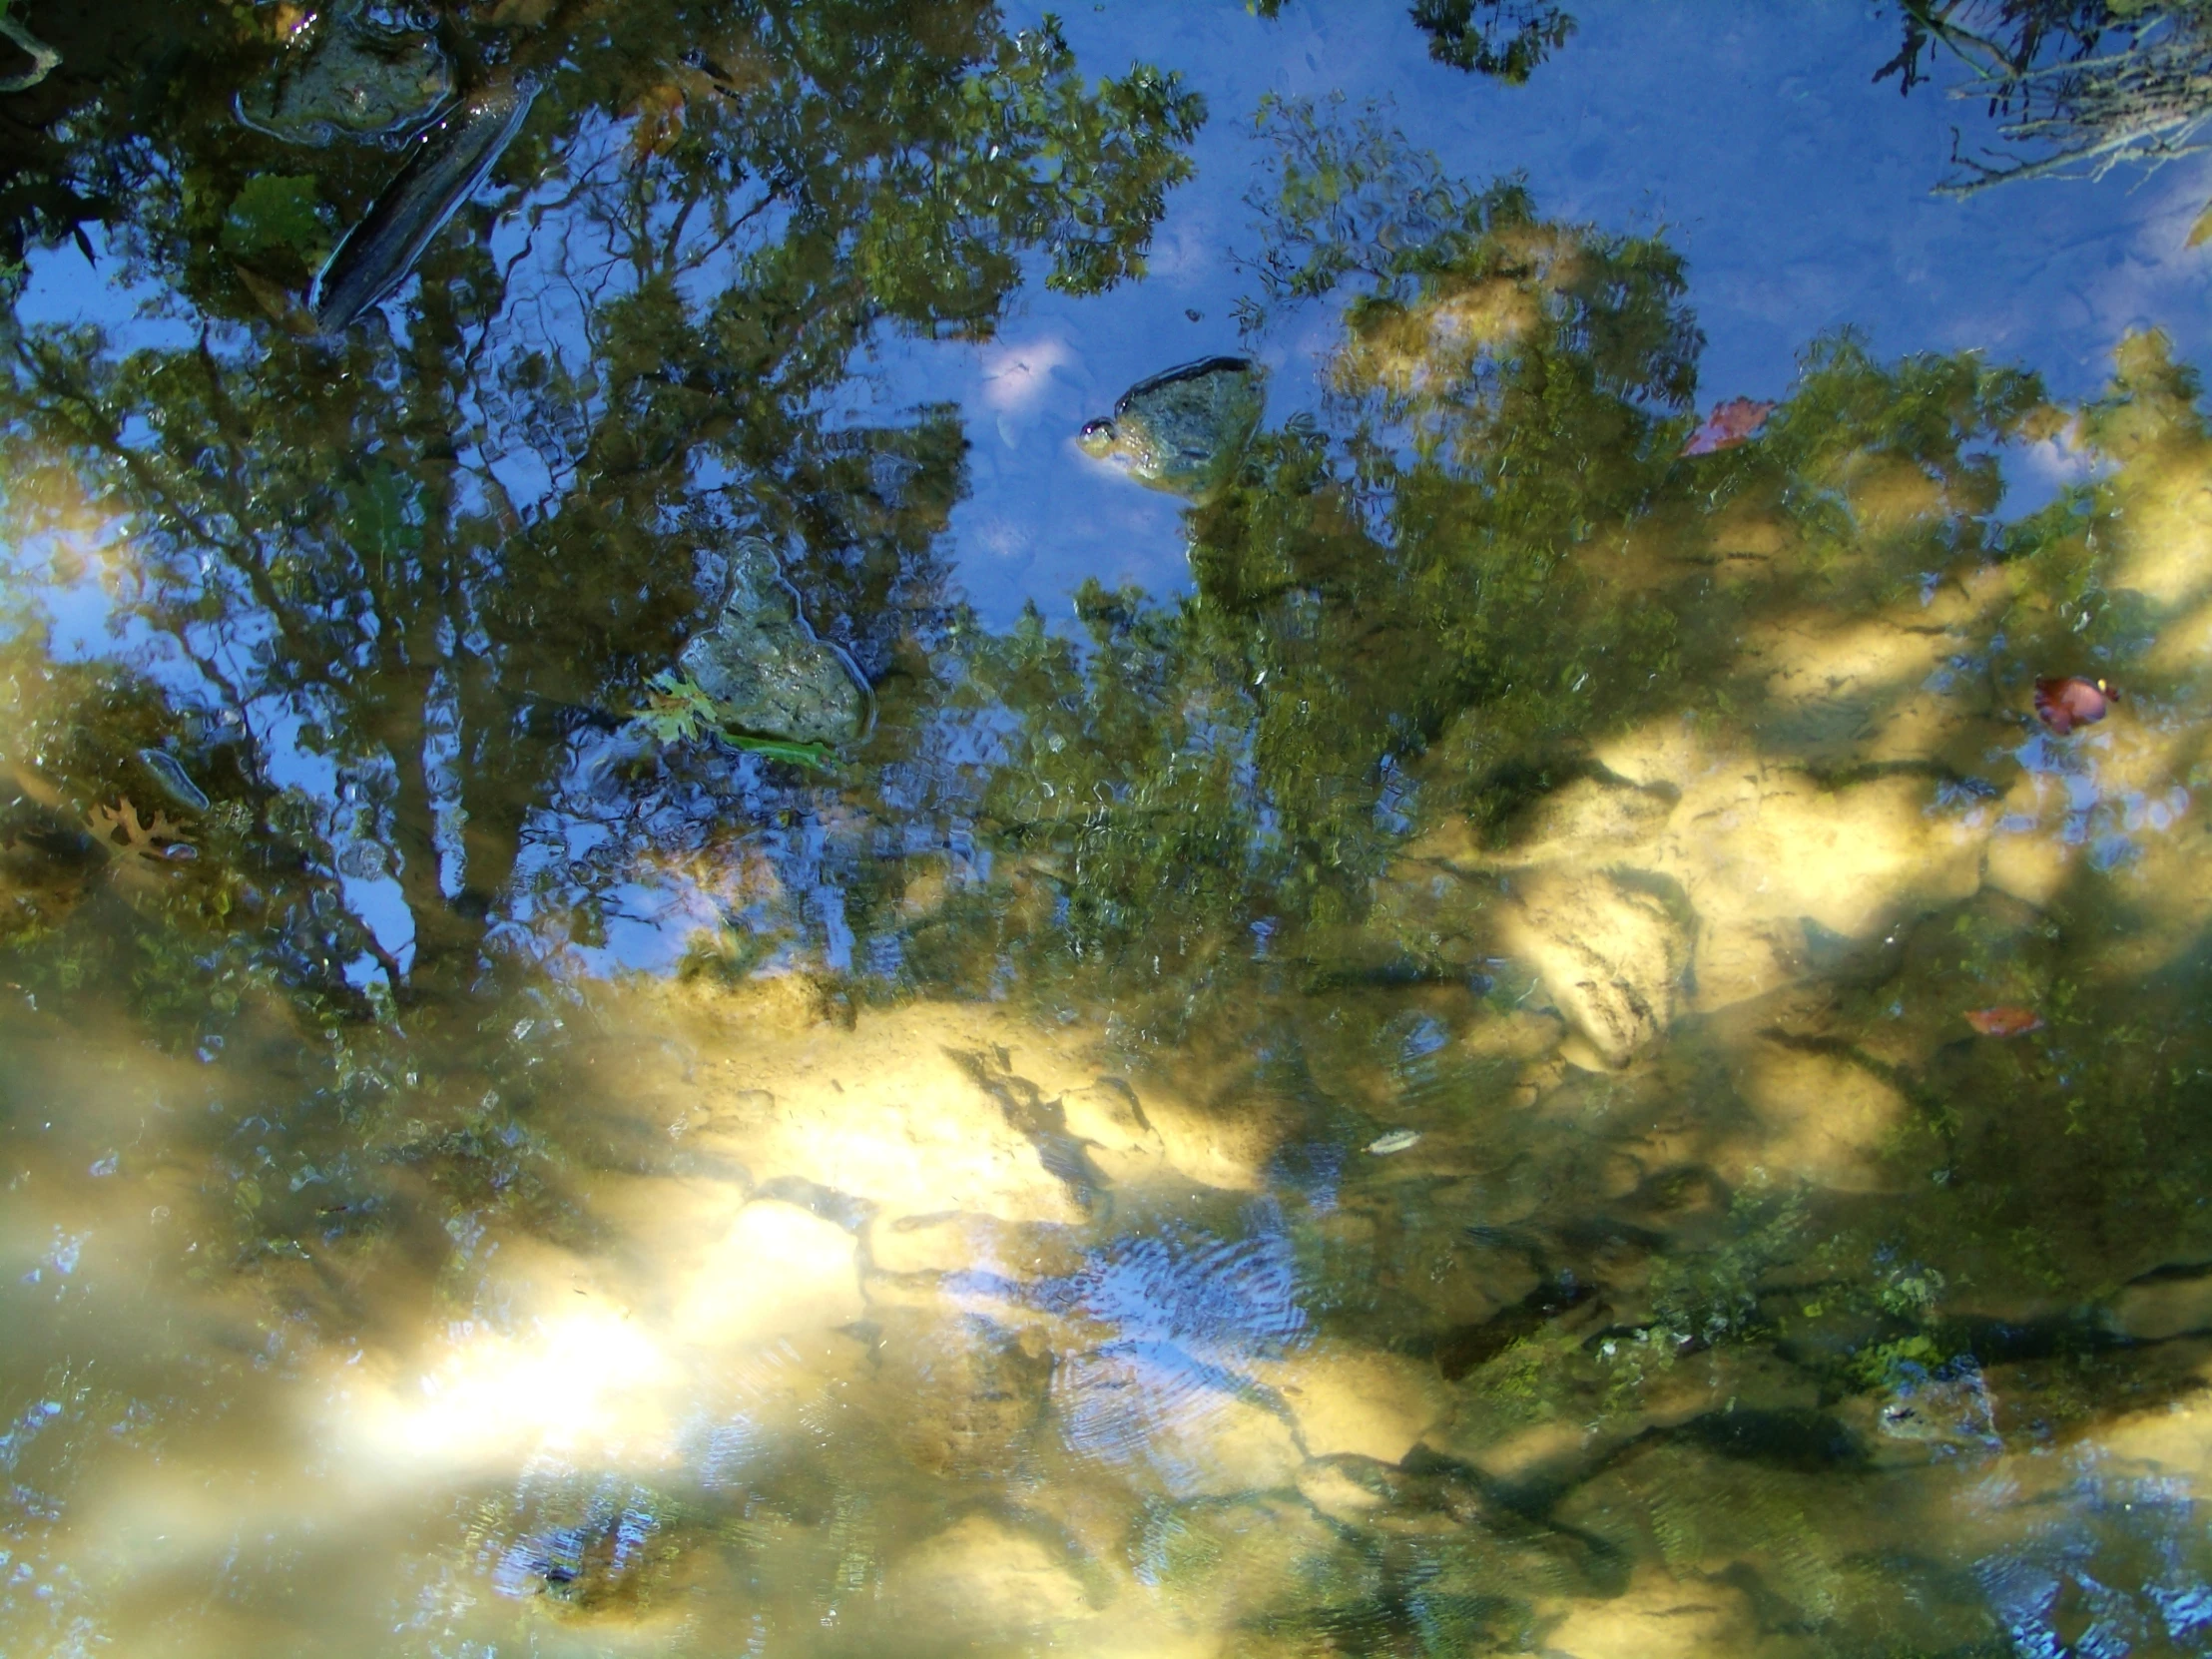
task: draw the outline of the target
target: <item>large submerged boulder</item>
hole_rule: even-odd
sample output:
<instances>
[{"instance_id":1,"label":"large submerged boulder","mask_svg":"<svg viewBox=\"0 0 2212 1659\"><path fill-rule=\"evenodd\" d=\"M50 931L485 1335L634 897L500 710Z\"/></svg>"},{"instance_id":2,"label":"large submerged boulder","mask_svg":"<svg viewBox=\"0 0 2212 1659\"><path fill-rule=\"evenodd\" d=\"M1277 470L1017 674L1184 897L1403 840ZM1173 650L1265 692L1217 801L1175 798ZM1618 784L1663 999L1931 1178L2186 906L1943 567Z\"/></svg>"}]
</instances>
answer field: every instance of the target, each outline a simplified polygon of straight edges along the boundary
<instances>
[{"instance_id":1,"label":"large submerged boulder","mask_svg":"<svg viewBox=\"0 0 2212 1659\"><path fill-rule=\"evenodd\" d=\"M1117 400L1113 414L1087 422L1077 441L1088 455L1121 464L1131 478L1150 487L1195 498L1217 489L1237 463L1259 422L1265 401L1265 373L1248 358L1217 356L1172 368L1135 384Z\"/></svg>"},{"instance_id":2,"label":"large submerged boulder","mask_svg":"<svg viewBox=\"0 0 2212 1659\"><path fill-rule=\"evenodd\" d=\"M723 711L726 724L737 733L801 743L844 744L860 736L868 723L870 700L866 685L840 651L817 638L802 615L797 594L783 578L777 556L765 541L749 537L739 542L731 560L731 592L713 627L686 645L679 666Z\"/></svg>"},{"instance_id":3,"label":"large submerged boulder","mask_svg":"<svg viewBox=\"0 0 2212 1659\"><path fill-rule=\"evenodd\" d=\"M242 124L289 143L319 147L343 140L388 140L417 131L454 95L452 64L427 32L380 25L364 16L364 7L356 0L309 19L295 32L271 71L239 93L235 108Z\"/></svg>"}]
</instances>

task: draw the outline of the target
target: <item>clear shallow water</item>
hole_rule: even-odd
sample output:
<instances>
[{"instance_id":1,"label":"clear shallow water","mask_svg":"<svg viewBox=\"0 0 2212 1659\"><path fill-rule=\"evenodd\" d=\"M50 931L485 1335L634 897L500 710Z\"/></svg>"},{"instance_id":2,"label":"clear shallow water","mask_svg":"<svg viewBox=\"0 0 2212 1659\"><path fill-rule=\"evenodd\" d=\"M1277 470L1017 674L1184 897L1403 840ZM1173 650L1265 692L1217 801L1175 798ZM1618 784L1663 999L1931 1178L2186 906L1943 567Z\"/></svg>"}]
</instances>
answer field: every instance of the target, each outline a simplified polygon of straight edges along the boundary
<instances>
[{"instance_id":1,"label":"clear shallow water","mask_svg":"<svg viewBox=\"0 0 2212 1659\"><path fill-rule=\"evenodd\" d=\"M0 103L11 164L4 477L8 575L0 1106L0 1643L10 1654L2149 1654L2206 1648L2212 1282L2204 1022L2207 562L2199 164L1940 198L1953 125L1989 137L1956 52L1901 100L1888 9L1590 8L1521 86L1439 64L1400 7L1292 5L1280 15L1134 4L1041 23L974 7L458 9L440 16L22 12L61 66ZM535 89L521 133L364 316L313 321L299 296L407 153L244 129L344 28L421 83ZM1186 431L1196 483L1149 492L1075 438L1147 374L1235 350L1266 374L1260 426ZM783 677L779 694L709 708L677 659L715 627Z\"/></svg>"}]
</instances>

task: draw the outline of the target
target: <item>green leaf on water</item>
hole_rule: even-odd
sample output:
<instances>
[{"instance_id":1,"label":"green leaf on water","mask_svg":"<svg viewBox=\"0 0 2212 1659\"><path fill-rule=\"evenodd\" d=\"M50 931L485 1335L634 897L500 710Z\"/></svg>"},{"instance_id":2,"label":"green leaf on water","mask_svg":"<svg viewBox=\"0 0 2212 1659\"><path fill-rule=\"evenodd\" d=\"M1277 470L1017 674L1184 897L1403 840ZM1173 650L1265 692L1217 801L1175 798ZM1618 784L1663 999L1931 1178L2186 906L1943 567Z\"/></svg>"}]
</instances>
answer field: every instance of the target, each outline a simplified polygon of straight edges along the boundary
<instances>
[{"instance_id":1,"label":"green leaf on water","mask_svg":"<svg viewBox=\"0 0 2212 1659\"><path fill-rule=\"evenodd\" d=\"M633 716L664 746L693 741L710 734L739 749L814 770L828 770L834 762L834 752L825 743L788 740L745 733L730 726L728 710L686 674L666 670L649 679L647 705Z\"/></svg>"},{"instance_id":2,"label":"green leaf on water","mask_svg":"<svg viewBox=\"0 0 2212 1659\"><path fill-rule=\"evenodd\" d=\"M829 770L834 759L833 751L827 745L817 742L804 743L749 735L722 729L717 735L735 747L771 758L817 770Z\"/></svg>"},{"instance_id":3,"label":"green leaf on water","mask_svg":"<svg viewBox=\"0 0 2212 1659\"><path fill-rule=\"evenodd\" d=\"M720 726L720 707L687 675L665 670L648 680L647 706L633 715L664 746L697 739L703 732Z\"/></svg>"}]
</instances>

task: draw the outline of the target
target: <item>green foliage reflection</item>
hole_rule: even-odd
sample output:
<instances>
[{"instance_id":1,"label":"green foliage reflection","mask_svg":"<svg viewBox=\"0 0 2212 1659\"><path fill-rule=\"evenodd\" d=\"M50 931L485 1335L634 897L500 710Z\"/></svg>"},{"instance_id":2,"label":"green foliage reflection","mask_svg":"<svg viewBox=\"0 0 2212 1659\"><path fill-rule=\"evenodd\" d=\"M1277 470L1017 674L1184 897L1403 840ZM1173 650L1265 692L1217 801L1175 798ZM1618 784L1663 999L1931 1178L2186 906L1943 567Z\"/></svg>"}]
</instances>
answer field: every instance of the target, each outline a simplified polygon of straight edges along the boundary
<instances>
[{"instance_id":1,"label":"green foliage reflection","mask_svg":"<svg viewBox=\"0 0 2212 1659\"><path fill-rule=\"evenodd\" d=\"M1033 259L1053 286L1088 293L1141 272L1145 244L1204 109L1173 77L1145 67L1093 84L1053 27L1009 33L991 6L720 7L710 22L679 6L559 9L538 27L462 36L463 49L552 67L525 134L500 163L505 192L427 254L404 344L363 326L338 344L294 337L279 295L389 166L375 151L326 152L315 176L274 170L287 148L239 129L228 105L235 60L281 50L264 37L185 32L203 98L87 112L74 165L116 178L112 244L204 308L199 345L120 352L95 332L11 334L3 432L12 477L64 465L128 530L134 609L181 643L208 696L324 758L360 795L352 832L383 844L412 916L409 982L469 974L570 731L626 714L713 597L715 539L750 527L795 553L816 623L880 672L895 644L887 597L929 590L928 543L958 487L960 438L949 410L879 431L826 432L820 411L855 349L878 326L985 332ZM507 214L551 249L532 288L489 240ZM571 325L504 325L546 308L548 278L596 295ZM16 219L16 235L53 234L42 209ZM517 470L550 480L535 498L513 491ZM262 642L242 655L221 645L244 631ZM439 759L458 732L467 764Z\"/></svg>"}]
</instances>

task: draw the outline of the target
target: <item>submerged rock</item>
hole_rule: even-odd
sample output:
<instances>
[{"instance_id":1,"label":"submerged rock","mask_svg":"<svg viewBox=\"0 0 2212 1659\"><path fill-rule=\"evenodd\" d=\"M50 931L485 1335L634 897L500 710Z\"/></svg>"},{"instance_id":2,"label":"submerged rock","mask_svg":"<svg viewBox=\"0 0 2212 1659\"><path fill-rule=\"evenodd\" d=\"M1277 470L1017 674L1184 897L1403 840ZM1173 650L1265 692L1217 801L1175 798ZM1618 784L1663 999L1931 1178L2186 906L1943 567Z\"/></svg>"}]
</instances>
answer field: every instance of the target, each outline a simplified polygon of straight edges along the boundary
<instances>
[{"instance_id":1,"label":"submerged rock","mask_svg":"<svg viewBox=\"0 0 2212 1659\"><path fill-rule=\"evenodd\" d=\"M1733 1050L1737 1090L1762 1131L1760 1147L1746 1156L1789 1168L1814 1185L1834 1191L1870 1193L1894 1191L1908 1178L1893 1155L1899 1138L1912 1118L1913 1107L1894 1076L1864 1051L1812 1047L1771 1036L1746 1037L1746 1019L1733 1012L1716 1023L1715 1034ZM1782 1015L1812 1024L1822 1004L1808 996L1758 1003L1752 1020Z\"/></svg>"},{"instance_id":2,"label":"submerged rock","mask_svg":"<svg viewBox=\"0 0 2212 1659\"><path fill-rule=\"evenodd\" d=\"M380 26L365 19L361 4L339 5L302 25L270 73L238 94L236 112L242 124L286 142L320 147L341 139L374 140L393 138L420 128L454 93L453 67L428 33Z\"/></svg>"},{"instance_id":3,"label":"submerged rock","mask_svg":"<svg viewBox=\"0 0 2212 1659\"><path fill-rule=\"evenodd\" d=\"M1264 373L1250 359L1221 355L1176 367L1137 383L1118 400L1113 415L1088 422L1081 431L1080 446L1095 458L1121 460L1132 478L1151 487L1194 497L1220 486L1257 426L1264 406Z\"/></svg>"},{"instance_id":4,"label":"submerged rock","mask_svg":"<svg viewBox=\"0 0 2212 1659\"><path fill-rule=\"evenodd\" d=\"M2002 1443L1994 1428L1993 1404L1979 1369L1971 1364L1947 1366L1933 1372L1912 1363L1899 1367L1899 1378L1876 1413L1879 1430L1889 1438L1921 1444L1939 1455L2000 1449Z\"/></svg>"},{"instance_id":5,"label":"submerged rock","mask_svg":"<svg viewBox=\"0 0 2212 1659\"><path fill-rule=\"evenodd\" d=\"M1606 1065L1618 1067L1657 1042L1673 1021L1681 981L1691 956L1691 938L1678 904L1669 904L1663 879L1618 871L1542 870L1522 879L1506 933L1510 950L1535 968L1562 1015L1594 1048Z\"/></svg>"},{"instance_id":6,"label":"submerged rock","mask_svg":"<svg viewBox=\"0 0 2212 1659\"><path fill-rule=\"evenodd\" d=\"M939 1310L884 1307L875 1311L880 1334L874 1351L892 1438L907 1459L931 1473L991 1478L1014 1462L1044 1413L1053 1359L1038 1329L1010 1330L970 1314L943 1315Z\"/></svg>"},{"instance_id":7,"label":"submerged rock","mask_svg":"<svg viewBox=\"0 0 2212 1659\"><path fill-rule=\"evenodd\" d=\"M1063 1546L1057 1548L1035 1532L993 1515L973 1512L913 1548L888 1573L884 1592L902 1629L912 1636L970 1646L992 1645L1038 1634L1086 1617L1095 1609Z\"/></svg>"},{"instance_id":8,"label":"submerged rock","mask_svg":"<svg viewBox=\"0 0 2212 1659\"><path fill-rule=\"evenodd\" d=\"M797 595L782 577L776 555L765 541L748 537L739 543L732 558L732 592L713 628L687 644L679 665L698 687L723 708L728 726L741 733L802 743L845 744L861 735L867 723L870 694L842 653L817 639L800 613Z\"/></svg>"},{"instance_id":9,"label":"submerged rock","mask_svg":"<svg viewBox=\"0 0 2212 1659\"><path fill-rule=\"evenodd\" d=\"M1321 1340L1276 1358L1256 1361L1249 1368L1254 1379L1272 1389L1291 1415L1304 1450L1311 1457L1366 1457L1387 1465L1401 1461L1420 1443L1425 1432L1448 1414L1450 1403L1424 1363L1405 1355L1379 1351L1336 1340Z\"/></svg>"},{"instance_id":10,"label":"submerged rock","mask_svg":"<svg viewBox=\"0 0 2212 1659\"><path fill-rule=\"evenodd\" d=\"M583 1613L638 1608L664 1586L686 1542L682 1529L671 1529L669 1505L651 1490L614 1476L597 1478L566 1472L526 1476L511 1500L488 1504L478 1518L489 1539L506 1538L492 1565L491 1581L497 1592L510 1597L544 1596L556 1604Z\"/></svg>"},{"instance_id":11,"label":"submerged rock","mask_svg":"<svg viewBox=\"0 0 2212 1659\"><path fill-rule=\"evenodd\" d=\"M2103 1328L2117 1336L2133 1342L2160 1342L2183 1336L2212 1331L2212 1263L2169 1264L2137 1277L2122 1288L2102 1317Z\"/></svg>"},{"instance_id":12,"label":"submerged rock","mask_svg":"<svg viewBox=\"0 0 2212 1659\"><path fill-rule=\"evenodd\" d=\"M795 1204L769 1199L749 1203L735 1217L726 1236L709 1250L680 1311L679 1322L687 1341L703 1348L721 1348L838 1327L859 1317L863 1310L856 1271L854 1239L840 1227Z\"/></svg>"},{"instance_id":13,"label":"submerged rock","mask_svg":"<svg viewBox=\"0 0 2212 1659\"><path fill-rule=\"evenodd\" d=\"M822 1039L811 1029L787 1033L762 1028L750 1000L723 1000L734 1029L742 1034L743 1062L722 1088L672 1081L668 1110L704 1110L707 1120L686 1136L697 1145L744 1166L763 1186L796 1177L830 1188L872 1208L871 1237L893 1238L902 1219L959 1213L1014 1224L1072 1225L1086 1214L1080 1181L1048 1166L1038 1145L979 1078L955 1056L976 1042L980 1023L963 1009L916 1008L891 1016L869 1016L838 1040L834 1066L815 1058ZM1011 1034L1009 1026L982 1026L989 1035ZM1051 1057L1034 1053L1040 1072ZM1018 1095L1009 1076L1004 1093Z\"/></svg>"},{"instance_id":14,"label":"submerged rock","mask_svg":"<svg viewBox=\"0 0 2212 1659\"><path fill-rule=\"evenodd\" d=\"M1562 1659L1701 1659L1714 1654L1771 1651L1751 1589L1724 1574L1678 1575L1657 1562L1639 1566L1624 1594L1570 1602L1563 1616L1545 1631L1545 1651Z\"/></svg>"}]
</instances>

